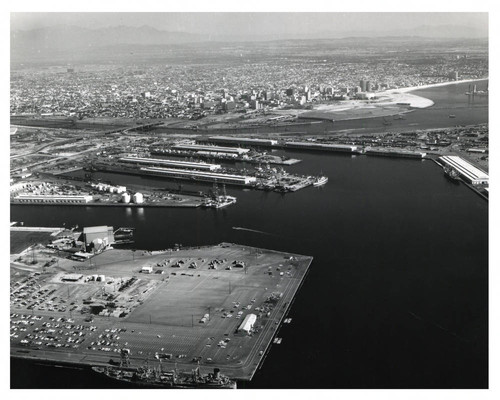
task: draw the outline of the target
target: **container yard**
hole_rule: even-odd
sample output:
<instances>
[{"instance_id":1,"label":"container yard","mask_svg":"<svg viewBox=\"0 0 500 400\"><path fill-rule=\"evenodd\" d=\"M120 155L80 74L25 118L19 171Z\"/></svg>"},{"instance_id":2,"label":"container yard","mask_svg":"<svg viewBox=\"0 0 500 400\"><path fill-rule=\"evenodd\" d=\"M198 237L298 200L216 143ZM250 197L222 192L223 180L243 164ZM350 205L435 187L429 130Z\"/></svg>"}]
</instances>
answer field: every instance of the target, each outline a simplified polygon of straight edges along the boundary
<instances>
[{"instance_id":1,"label":"container yard","mask_svg":"<svg viewBox=\"0 0 500 400\"><path fill-rule=\"evenodd\" d=\"M122 349L128 349L131 367L140 367L147 361L151 367L161 360L165 369L190 370L199 364L202 371L207 372L215 367L231 379L250 380L261 362L306 275L312 261L311 257L254 248L235 244L223 243L216 246L150 252L146 251L112 250L106 251L76 266L74 261L62 258L50 268L42 269L36 265L22 269L12 265L11 294L11 356L32 359L40 362L88 367L119 364Z\"/></svg>"}]
</instances>

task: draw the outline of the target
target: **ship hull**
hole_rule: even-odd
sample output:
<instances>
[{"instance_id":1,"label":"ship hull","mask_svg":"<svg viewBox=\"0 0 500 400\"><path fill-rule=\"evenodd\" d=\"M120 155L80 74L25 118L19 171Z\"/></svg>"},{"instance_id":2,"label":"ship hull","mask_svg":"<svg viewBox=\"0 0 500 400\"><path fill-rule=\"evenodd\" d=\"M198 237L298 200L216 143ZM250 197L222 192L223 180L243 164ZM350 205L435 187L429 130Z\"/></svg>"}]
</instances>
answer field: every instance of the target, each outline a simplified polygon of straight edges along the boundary
<instances>
[{"instance_id":1,"label":"ship hull","mask_svg":"<svg viewBox=\"0 0 500 400\"><path fill-rule=\"evenodd\" d=\"M237 382L228 379L224 382L180 382L164 381L146 380L139 378L110 375L104 368L96 367L91 368L94 372L104 376L110 380L147 388L172 389L237 389Z\"/></svg>"}]
</instances>

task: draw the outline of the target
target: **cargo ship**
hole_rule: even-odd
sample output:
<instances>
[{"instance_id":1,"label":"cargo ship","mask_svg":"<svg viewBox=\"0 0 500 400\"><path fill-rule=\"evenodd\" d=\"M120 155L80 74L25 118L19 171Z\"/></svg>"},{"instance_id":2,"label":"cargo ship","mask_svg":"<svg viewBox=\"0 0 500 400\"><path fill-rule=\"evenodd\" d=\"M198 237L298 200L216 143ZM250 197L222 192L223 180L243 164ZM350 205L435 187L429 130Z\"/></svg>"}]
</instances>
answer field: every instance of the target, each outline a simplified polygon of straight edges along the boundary
<instances>
[{"instance_id":1,"label":"cargo ship","mask_svg":"<svg viewBox=\"0 0 500 400\"><path fill-rule=\"evenodd\" d=\"M171 371L163 371L161 365L157 368L142 367L135 369L120 367L92 367L92 370L97 373L102 374L111 379L136 385L153 388L192 389L236 389L237 385L235 381L221 374L219 368L214 368L214 372L203 375L200 371L199 366L191 371L191 373L183 372L179 372L175 369Z\"/></svg>"}]
</instances>

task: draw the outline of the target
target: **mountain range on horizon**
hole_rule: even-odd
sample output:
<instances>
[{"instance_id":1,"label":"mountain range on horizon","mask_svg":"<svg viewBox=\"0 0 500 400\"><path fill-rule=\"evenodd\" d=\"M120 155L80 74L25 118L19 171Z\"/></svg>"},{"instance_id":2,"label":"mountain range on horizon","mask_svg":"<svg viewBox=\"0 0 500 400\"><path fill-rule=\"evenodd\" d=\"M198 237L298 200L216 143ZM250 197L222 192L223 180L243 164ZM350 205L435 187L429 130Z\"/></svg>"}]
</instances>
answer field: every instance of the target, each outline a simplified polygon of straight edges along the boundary
<instances>
[{"instance_id":1,"label":"mountain range on horizon","mask_svg":"<svg viewBox=\"0 0 500 400\"><path fill-rule=\"evenodd\" d=\"M240 42L308 39L334 39L364 37L419 37L429 39L472 39L487 38L487 27L485 31L469 27L452 25L424 26L402 30L366 31L361 30L341 31L328 31L301 33L288 32L277 34L261 34L257 32L251 35L245 34L206 34L161 30L148 26L135 27L125 26L115 26L106 28L92 29L75 26L58 25L60 26L39 28L30 30L17 30L11 32L11 50L59 50L72 49L91 46L95 47L126 44L149 45L169 45L189 43L216 42Z\"/></svg>"},{"instance_id":2,"label":"mountain range on horizon","mask_svg":"<svg viewBox=\"0 0 500 400\"><path fill-rule=\"evenodd\" d=\"M10 60L15 63L29 63L37 61L72 60L84 60L90 58L120 60L126 54L156 46L201 45L235 44L286 41L313 40L330 40L330 45L334 45L336 40L346 40L354 47L358 41L378 40L403 41L408 39L425 42L439 40L459 40L466 39L487 40L487 35L473 28L451 25L429 26L403 30L390 30L371 32L359 30L347 31L326 31L303 34L291 32L280 34L241 34L237 35L221 34L216 35L162 30L146 25L138 27L124 26L116 26L94 29L77 26L59 25L28 30L19 30L11 31L10 40Z\"/></svg>"}]
</instances>

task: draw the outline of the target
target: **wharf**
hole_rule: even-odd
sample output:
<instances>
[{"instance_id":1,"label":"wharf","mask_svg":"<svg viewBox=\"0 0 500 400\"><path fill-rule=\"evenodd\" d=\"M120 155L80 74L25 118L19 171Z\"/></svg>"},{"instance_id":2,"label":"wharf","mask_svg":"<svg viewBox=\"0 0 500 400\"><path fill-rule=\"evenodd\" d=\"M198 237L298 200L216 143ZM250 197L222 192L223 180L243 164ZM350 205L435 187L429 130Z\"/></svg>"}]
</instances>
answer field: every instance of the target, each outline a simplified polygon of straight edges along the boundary
<instances>
[{"instance_id":1,"label":"wharf","mask_svg":"<svg viewBox=\"0 0 500 400\"><path fill-rule=\"evenodd\" d=\"M115 207L138 208L163 207L164 208L193 208L200 207L203 203L203 199L199 198L197 199L170 200L164 200L153 203L138 203L100 202L76 203L60 203L52 202L27 203L16 201L15 199L11 199L10 205L48 206L66 206L89 207Z\"/></svg>"},{"instance_id":2,"label":"wharf","mask_svg":"<svg viewBox=\"0 0 500 400\"><path fill-rule=\"evenodd\" d=\"M215 160L227 163L234 163L238 162L245 163L262 164L264 163L276 165L294 165L301 162L303 160L291 158L285 159L281 157L267 154L263 155L250 157L245 159L237 157L228 157L228 156L215 153L206 154L192 151L175 150L175 154L167 151L154 150L150 151L152 156L166 156L183 158L186 157L195 157L200 159L204 159L212 161Z\"/></svg>"},{"instance_id":3,"label":"wharf","mask_svg":"<svg viewBox=\"0 0 500 400\"><path fill-rule=\"evenodd\" d=\"M155 354L165 355L162 364L164 369L172 368L189 371L196 366L199 359L202 374L219 367L223 374L238 380L251 380L261 363L309 270L312 257L255 248L238 244L222 243L215 246L155 252L122 250L108 250L81 264L78 269L81 273L106 275L105 282L62 282L63 274L74 273L75 262L60 258L57 271L33 275L11 266L12 271L18 270L11 284L11 357L29 359L35 362L82 368L119 362L119 349L129 348L131 367L141 367L147 359L151 367L158 363ZM130 309L124 318L96 314L90 323L83 301L103 291L114 298L116 306L127 305ZM238 329L248 314L257 315L251 334ZM57 310L70 301L77 307L71 313ZM130 281L131 276L136 278L125 290L116 291L116 285ZM154 272L149 274L139 273L144 266L153 266ZM29 310L30 296L36 296L37 306ZM203 324L201 320L207 313L209 317ZM197 268L188 268L194 262Z\"/></svg>"},{"instance_id":4,"label":"wharf","mask_svg":"<svg viewBox=\"0 0 500 400\"><path fill-rule=\"evenodd\" d=\"M424 159L428 153L422 152L396 149L388 148L376 148L370 147L365 149L364 154L371 156L397 157L405 158Z\"/></svg>"}]
</instances>

